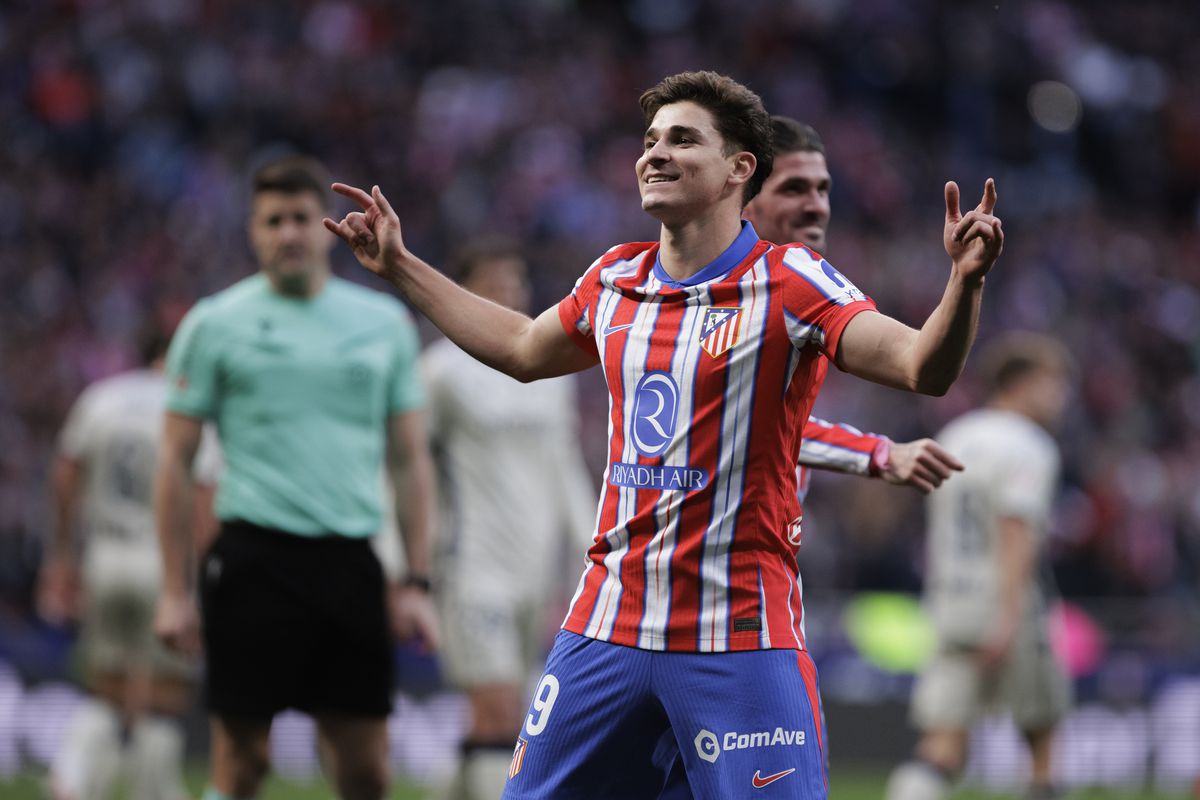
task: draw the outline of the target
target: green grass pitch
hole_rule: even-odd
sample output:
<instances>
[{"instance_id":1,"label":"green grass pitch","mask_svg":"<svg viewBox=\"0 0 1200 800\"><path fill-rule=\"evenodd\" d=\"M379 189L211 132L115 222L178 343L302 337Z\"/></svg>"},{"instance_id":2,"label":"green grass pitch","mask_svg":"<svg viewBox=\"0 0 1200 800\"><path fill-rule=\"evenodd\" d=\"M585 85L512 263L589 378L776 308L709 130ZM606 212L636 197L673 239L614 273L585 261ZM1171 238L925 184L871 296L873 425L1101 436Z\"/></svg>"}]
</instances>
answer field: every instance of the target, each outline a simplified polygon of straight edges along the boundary
<instances>
[{"instance_id":1,"label":"green grass pitch","mask_svg":"<svg viewBox=\"0 0 1200 800\"><path fill-rule=\"evenodd\" d=\"M886 773L875 769L859 770L845 768L832 774L830 800L882 800ZM272 778L258 800L333 800L334 795L326 783L322 781L300 784ZM42 778L28 774L9 781L0 778L0 797L4 800L45 800ZM1186 795L1171 795L1149 792L1131 794L1109 791L1073 792L1069 800L1185 800ZM391 800L430 800L429 795L419 788L398 780L391 795ZM962 790L952 794L952 800L1008 800L1009 796ZM204 770L202 766L195 766L188 770L187 781L197 798L203 788Z\"/></svg>"}]
</instances>

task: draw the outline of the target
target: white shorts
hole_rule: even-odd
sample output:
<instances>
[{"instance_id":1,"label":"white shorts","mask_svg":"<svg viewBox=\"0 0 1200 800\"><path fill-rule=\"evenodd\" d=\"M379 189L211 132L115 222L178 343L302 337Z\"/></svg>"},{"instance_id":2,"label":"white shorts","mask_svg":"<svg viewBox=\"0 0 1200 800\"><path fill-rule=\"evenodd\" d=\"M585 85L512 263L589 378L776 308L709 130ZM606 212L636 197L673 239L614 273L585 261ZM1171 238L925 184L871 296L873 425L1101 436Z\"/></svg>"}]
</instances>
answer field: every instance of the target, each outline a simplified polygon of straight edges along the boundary
<instances>
[{"instance_id":1,"label":"white shorts","mask_svg":"<svg viewBox=\"0 0 1200 800\"><path fill-rule=\"evenodd\" d=\"M442 662L448 682L461 688L500 683L523 687L534 670L540 669L565 612L565 602L556 590L540 597L532 595L519 598L510 593L491 593L447 587L438 600L443 633Z\"/></svg>"},{"instance_id":2,"label":"white shorts","mask_svg":"<svg viewBox=\"0 0 1200 800\"><path fill-rule=\"evenodd\" d=\"M911 714L913 724L919 730L965 730L991 708L1006 708L1011 712L1016 726L1022 731L1035 731L1049 727L1061 719L1069 708L1072 693L1070 681L1048 645L1043 631L1031 629L1019 636L1008 659L995 670L986 671L980 666L974 648L942 647L919 675L913 692Z\"/></svg>"},{"instance_id":3,"label":"white shorts","mask_svg":"<svg viewBox=\"0 0 1200 800\"><path fill-rule=\"evenodd\" d=\"M192 662L172 652L159 642L153 630L154 617L160 584L157 551L148 554L142 550L119 546L99 545L87 553L84 570L86 601L81 622L80 638L84 659L89 669L102 672L118 672L147 669L156 674L184 679L191 678L196 668Z\"/></svg>"}]
</instances>

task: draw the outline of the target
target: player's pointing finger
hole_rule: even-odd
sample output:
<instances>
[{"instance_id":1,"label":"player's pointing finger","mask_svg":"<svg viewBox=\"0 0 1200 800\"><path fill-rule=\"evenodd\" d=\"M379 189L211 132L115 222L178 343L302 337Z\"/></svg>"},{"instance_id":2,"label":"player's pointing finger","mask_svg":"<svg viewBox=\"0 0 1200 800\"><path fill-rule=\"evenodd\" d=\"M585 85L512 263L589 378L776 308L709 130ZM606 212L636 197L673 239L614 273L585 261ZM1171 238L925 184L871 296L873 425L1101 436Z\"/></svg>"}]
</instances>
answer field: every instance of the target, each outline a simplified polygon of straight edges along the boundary
<instances>
[{"instance_id":1,"label":"player's pointing finger","mask_svg":"<svg viewBox=\"0 0 1200 800\"><path fill-rule=\"evenodd\" d=\"M361 189L341 183L335 182L331 187L334 192L342 195L356 202L365 210L371 208L374 202L371 196Z\"/></svg>"},{"instance_id":2,"label":"player's pointing finger","mask_svg":"<svg viewBox=\"0 0 1200 800\"><path fill-rule=\"evenodd\" d=\"M946 218L948 222L956 222L960 219L961 215L959 204L959 188L956 182L948 181L945 186Z\"/></svg>"},{"instance_id":3,"label":"player's pointing finger","mask_svg":"<svg viewBox=\"0 0 1200 800\"><path fill-rule=\"evenodd\" d=\"M372 189L372 197L375 203L385 215L395 216L393 209L378 185L374 185Z\"/></svg>"},{"instance_id":4,"label":"player's pointing finger","mask_svg":"<svg viewBox=\"0 0 1200 800\"><path fill-rule=\"evenodd\" d=\"M997 200L997 194L994 179L989 178L985 183L983 198L977 209L987 214L991 214L995 207Z\"/></svg>"}]
</instances>

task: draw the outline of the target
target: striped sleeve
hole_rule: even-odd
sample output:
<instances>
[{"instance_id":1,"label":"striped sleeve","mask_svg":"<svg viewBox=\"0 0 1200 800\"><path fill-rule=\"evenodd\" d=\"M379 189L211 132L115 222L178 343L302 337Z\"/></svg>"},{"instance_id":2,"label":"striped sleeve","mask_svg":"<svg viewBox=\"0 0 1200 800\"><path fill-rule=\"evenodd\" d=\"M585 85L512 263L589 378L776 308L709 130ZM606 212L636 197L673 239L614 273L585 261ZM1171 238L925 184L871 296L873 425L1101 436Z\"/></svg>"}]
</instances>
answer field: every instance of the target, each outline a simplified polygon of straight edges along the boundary
<instances>
[{"instance_id":1,"label":"striped sleeve","mask_svg":"<svg viewBox=\"0 0 1200 800\"><path fill-rule=\"evenodd\" d=\"M875 310L875 304L827 261L809 248L802 246L787 247L781 263L786 272L784 310L789 337L795 347L801 348L812 342L832 360L836 352L839 339L846 325L858 313Z\"/></svg>"},{"instance_id":2,"label":"striped sleeve","mask_svg":"<svg viewBox=\"0 0 1200 800\"><path fill-rule=\"evenodd\" d=\"M835 424L810 416L804 428L798 463L802 465L864 476L870 474L872 455L882 440L880 436L864 433L844 423Z\"/></svg>"}]
</instances>

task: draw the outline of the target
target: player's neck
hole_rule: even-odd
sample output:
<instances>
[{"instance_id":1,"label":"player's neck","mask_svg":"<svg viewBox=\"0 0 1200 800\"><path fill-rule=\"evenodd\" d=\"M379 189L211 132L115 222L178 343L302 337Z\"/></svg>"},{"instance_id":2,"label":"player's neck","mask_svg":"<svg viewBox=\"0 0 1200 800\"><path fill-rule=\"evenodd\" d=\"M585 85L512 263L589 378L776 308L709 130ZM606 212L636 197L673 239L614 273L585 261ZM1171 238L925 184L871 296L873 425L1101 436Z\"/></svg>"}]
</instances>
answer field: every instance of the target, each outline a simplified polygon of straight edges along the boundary
<instances>
[{"instance_id":1,"label":"player's neck","mask_svg":"<svg viewBox=\"0 0 1200 800\"><path fill-rule=\"evenodd\" d=\"M660 234L660 247L659 260L664 270L676 281L683 281L694 275L721 255L734 241L741 231L740 215L729 214L726 209L726 213L708 215L677 224L663 223Z\"/></svg>"}]
</instances>

